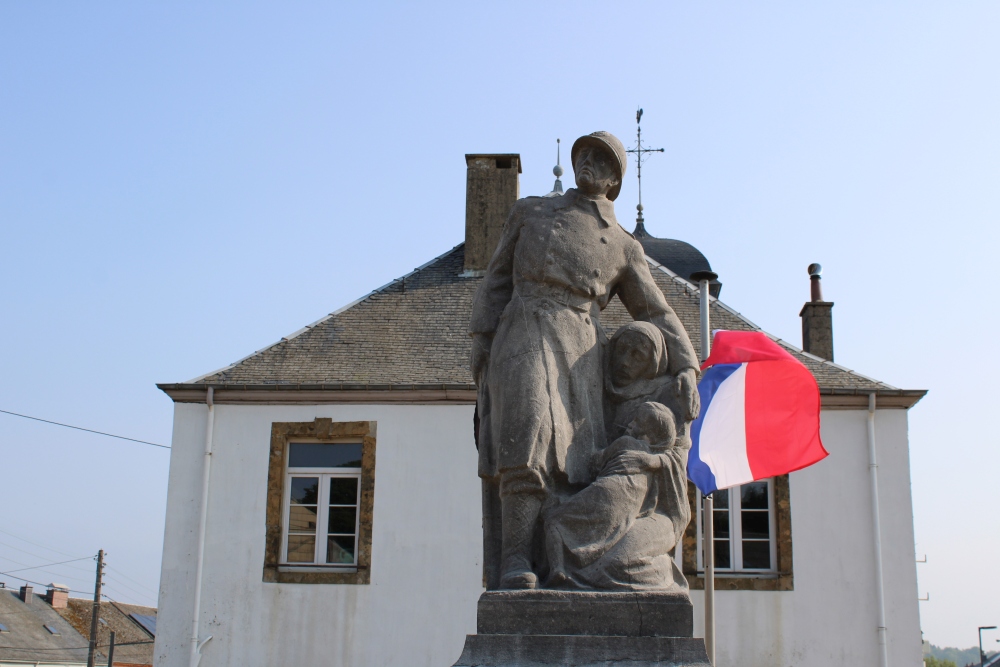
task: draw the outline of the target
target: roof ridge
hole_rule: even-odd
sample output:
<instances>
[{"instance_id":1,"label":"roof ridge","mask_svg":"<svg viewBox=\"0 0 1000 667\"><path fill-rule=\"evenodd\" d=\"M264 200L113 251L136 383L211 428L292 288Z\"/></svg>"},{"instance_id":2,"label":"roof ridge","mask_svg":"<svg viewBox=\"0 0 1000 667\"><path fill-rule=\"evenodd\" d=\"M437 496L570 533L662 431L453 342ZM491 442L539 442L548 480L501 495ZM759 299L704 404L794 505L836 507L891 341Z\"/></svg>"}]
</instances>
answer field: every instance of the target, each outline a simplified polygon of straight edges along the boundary
<instances>
[{"instance_id":1,"label":"roof ridge","mask_svg":"<svg viewBox=\"0 0 1000 667\"><path fill-rule=\"evenodd\" d=\"M774 341L804 356L813 360L868 381L879 384L888 389L901 390L901 388L891 385L883 381L866 376L854 370L841 365L808 352L788 342L762 330L762 332Z\"/></svg>"},{"instance_id":2,"label":"roof ridge","mask_svg":"<svg viewBox=\"0 0 1000 667\"><path fill-rule=\"evenodd\" d=\"M700 289L691 282L681 277L676 273L664 265L660 264L654 259L646 255L647 262L672 278L681 285L688 291L696 294L700 293ZM751 321L745 316L723 302L717 297L709 295L709 301L731 314L737 317L756 330L762 331L760 326Z\"/></svg>"},{"instance_id":3,"label":"roof ridge","mask_svg":"<svg viewBox=\"0 0 1000 667\"><path fill-rule=\"evenodd\" d=\"M720 307L748 324L774 341L813 360L868 381L878 384L890 389L899 390L899 388L882 381L871 378L851 369L810 353L766 331L716 297L709 295L710 302ZM701 292L693 283L682 278L667 267L646 255L646 261L668 275L685 287L689 291L696 293Z\"/></svg>"},{"instance_id":4,"label":"roof ridge","mask_svg":"<svg viewBox=\"0 0 1000 667\"><path fill-rule=\"evenodd\" d=\"M293 339L366 300L396 284L405 280L451 254L464 245L464 241L442 254L417 267L408 273L393 280L311 323L301 328L271 344L255 351L225 366L187 381L185 384L196 384L207 378L230 369L255 356Z\"/></svg>"}]
</instances>

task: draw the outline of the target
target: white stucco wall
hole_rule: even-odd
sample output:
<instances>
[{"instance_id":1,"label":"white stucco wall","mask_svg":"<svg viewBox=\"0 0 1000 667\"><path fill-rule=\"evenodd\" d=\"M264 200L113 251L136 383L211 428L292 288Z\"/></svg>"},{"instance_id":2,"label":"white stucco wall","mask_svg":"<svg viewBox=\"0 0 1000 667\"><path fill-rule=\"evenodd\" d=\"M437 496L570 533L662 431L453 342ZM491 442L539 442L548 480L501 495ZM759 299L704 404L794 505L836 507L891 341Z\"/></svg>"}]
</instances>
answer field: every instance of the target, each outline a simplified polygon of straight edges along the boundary
<instances>
[{"instance_id":1,"label":"white stucco wall","mask_svg":"<svg viewBox=\"0 0 1000 667\"><path fill-rule=\"evenodd\" d=\"M793 592L717 591L717 662L720 667L741 667L878 665L874 554L867 435L867 411L823 411L821 436L830 456L815 466L790 474L794 585ZM882 534L889 663L893 667L914 667L922 664L910 483L906 411L882 410L876 412L876 438L879 467L879 497ZM703 593L693 590L696 634L704 633Z\"/></svg>"},{"instance_id":2,"label":"white stucco wall","mask_svg":"<svg viewBox=\"0 0 1000 667\"><path fill-rule=\"evenodd\" d=\"M475 632L475 610L482 579L481 508L476 452L472 436L472 406L219 406L217 405L202 600L202 635L215 637L204 647L203 667L226 665L366 666L401 665L412 667L451 665L459 656L466 634ZM318 416L338 421L377 420L377 434L371 577L370 586L263 583L266 484L271 422L310 422ZM204 405L176 405L155 654L157 667L187 666L201 464L207 411Z\"/></svg>"},{"instance_id":3,"label":"white stucco wall","mask_svg":"<svg viewBox=\"0 0 1000 667\"><path fill-rule=\"evenodd\" d=\"M221 406L217 408L203 598L203 635L212 634L201 665L450 666L458 657L466 634L475 632L475 603L481 591L481 505L471 424L473 407L409 406ZM830 456L818 465L790 475L794 592L718 591L718 664L722 667L817 667L878 664L874 583L874 562L865 411L823 411L822 434ZM327 416L337 421L371 420L378 421L371 583L367 586L262 583L267 462L272 422L304 422ZM206 406L180 404L176 406L156 647L156 667L187 665L195 541ZM921 659L905 410L879 410L876 421L890 666L915 667ZM694 590L696 635L703 631L702 594Z\"/></svg>"}]
</instances>

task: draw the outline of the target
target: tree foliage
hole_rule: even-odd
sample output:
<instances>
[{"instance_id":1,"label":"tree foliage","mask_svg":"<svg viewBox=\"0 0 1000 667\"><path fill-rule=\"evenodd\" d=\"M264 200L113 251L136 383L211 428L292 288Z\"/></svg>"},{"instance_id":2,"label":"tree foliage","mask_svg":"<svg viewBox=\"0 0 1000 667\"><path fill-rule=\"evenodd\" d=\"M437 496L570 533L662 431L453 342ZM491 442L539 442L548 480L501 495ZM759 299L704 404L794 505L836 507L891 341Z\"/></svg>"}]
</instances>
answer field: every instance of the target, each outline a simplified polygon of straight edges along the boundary
<instances>
[{"instance_id":1,"label":"tree foliage","mask_svg":"<svg viewBox=\"0 0 1000 667\"><path fill-rule=\"evenodd\" d=\"M926 655L924 658L924 663L925 667L958 667L954 661L945 659L939 659L932 655Z\"/></svg>"}]
</instances>

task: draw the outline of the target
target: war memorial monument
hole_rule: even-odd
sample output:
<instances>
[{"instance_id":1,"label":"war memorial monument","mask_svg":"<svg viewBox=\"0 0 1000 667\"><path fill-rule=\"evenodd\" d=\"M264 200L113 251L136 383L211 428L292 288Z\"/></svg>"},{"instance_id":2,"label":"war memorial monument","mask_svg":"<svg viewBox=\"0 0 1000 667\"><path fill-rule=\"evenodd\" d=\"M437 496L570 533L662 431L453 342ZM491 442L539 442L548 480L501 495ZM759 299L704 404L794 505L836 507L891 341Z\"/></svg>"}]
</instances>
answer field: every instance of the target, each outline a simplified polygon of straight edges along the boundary
<instances>
[{"instance_id":1,"label":"war memorial monument","mask_svg":"<svg viewBox=\"0 0 1000 667\"><path fill-rule=\"evenodd\" d=\"M477 441L483 492L484 580L487 589L478 602L477 634L469 636L457 665L709 665L704 641L693 637L693 616L687 581L675 563L674 553L691 518L686 477L691 422L698 416L697 355L680 320L653 281L641 245L616 222L614 206L626 167L626 149L616 137L604 131L578 138L571 154L577 188L555 197L529 197L516 201L474 301L469 330L473 339L471 368L478 390ZM601 325L601 312L616 294L635 321L608 337Z\"/></svg>"}]
</instances>

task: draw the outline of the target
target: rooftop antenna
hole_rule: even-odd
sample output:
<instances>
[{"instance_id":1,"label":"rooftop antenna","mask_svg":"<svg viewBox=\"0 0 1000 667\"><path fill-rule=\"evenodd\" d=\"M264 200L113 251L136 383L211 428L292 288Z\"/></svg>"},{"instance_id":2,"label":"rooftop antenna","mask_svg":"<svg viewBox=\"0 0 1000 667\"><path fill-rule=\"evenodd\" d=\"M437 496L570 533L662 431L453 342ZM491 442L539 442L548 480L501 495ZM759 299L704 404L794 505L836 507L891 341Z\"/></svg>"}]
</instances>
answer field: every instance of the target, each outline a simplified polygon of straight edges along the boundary
<instances>
[{"instance_id":1,"label":"rooftop antenna","mask_svg":"<svg viewBox=\"0 0 1000 667\"><path fill-rule=\"evenodd\" d=\"M551 197L562 196L564 193L562 184L560 178L565 173L561 165L560 140L561 139L557 138L557 164L553 169L553 173L556 177L556 179L552 191L544 196Z\"/></svg>"},{"instance_id":2,"label":"rooftop antenna","mask_svg":"<svg viewBox=\"0 0 1000 667\"><path fill-rule=\"evenodd\" d=\"M637 169L638 194L636 235L647 235L644 227L643 206L641 200L641 170L643 162L648 158L648 153L658 152L662 153L666 150L663 148L654 149L646 147L642 144L640 123L643 112L643 108L638 108L636 115L637 129L637 141L635 147L627 150L627 153L634 154L636 159Z\"/></svg>"}]
</instances>

